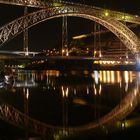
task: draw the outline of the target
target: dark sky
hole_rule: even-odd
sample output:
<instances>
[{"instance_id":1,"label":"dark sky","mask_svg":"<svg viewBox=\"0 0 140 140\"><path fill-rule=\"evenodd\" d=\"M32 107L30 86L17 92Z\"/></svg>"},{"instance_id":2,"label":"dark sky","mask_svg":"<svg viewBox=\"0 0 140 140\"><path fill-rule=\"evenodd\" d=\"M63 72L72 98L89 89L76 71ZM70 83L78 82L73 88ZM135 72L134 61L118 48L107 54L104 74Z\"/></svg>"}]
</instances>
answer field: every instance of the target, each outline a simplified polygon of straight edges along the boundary
<instances>
[{"instance_id":1,"label":"dark sky","mask_svg":"<svg viewBox=\"0 0 140 140\"><path fill-rule=\"evenodd\" d=\"M46 21L35 26L29 29L29 50L32 51L39 51L43 49L44 48L60 47L61 43L61 36L62 24L61 26L62 19L60 18L58 19L54 19ZM140 15L140 9L139 2L135 0L86 0L68 0L66 1L71 1L85 3L87 4L96 6L109 9L122 11L134 14ZM70 17L69 19L68 17L68 40L70 41L72 37L78 35L92 32L93 28L93 24L91 21L79 18L74 17ZM23 15L23 7L19 6L15 6L9 5L0 4L0 26L4 25L6 23ZM22 50L23 48L23 35L21 34L6 44L1 48L0 49L9 50ZM33 9L29 9L30 11Z\"/></svg>"}]
</instances>

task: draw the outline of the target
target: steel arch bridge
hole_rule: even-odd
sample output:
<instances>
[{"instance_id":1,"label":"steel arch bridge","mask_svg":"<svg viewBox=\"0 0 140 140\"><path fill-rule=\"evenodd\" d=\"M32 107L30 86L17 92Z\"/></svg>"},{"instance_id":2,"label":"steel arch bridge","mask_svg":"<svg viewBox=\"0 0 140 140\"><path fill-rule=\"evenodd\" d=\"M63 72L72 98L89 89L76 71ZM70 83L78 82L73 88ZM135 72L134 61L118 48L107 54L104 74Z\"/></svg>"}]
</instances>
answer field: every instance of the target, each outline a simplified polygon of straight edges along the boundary
<instances>
[{"instance_id":1,"label":"steel arch bridge","mask_svg":"<svg viewBox=\"0 0 140 140\"><path fill-rule=\"evenodd\" d=\"M37 11L21 17L5 25L0 28L0 46L1 46L14 37L25 30L26 29L36 25L37 24L53 18L56 18L66 16L74 16L83 18L91 20L96 22L100 24L108 29L118 37L123 43L136 57L139 56L140 43L138 38L137 37L129 28L119 21L120 20L124 20L128 22L136 23L140 24L140 18L138 17L133 16L129 17L126 14L124 18L124 12L122 18L122 13L110 11L108 11L95 7L86 6L77 4L69 3L64 3L64 2L58 6L53 6L52 2L47 5L47 7ZM40 7L42 7L42 3L39 3ZM22 2L23 6L25 3L23 4ZM12 0L15 1L17 0Z\"/></svg>"},{"instance_id":2,"label":"steel arch bridge","mask_svg":"<svg viewBox=\"0 0 140 140\"><path fill-rule=\"evenodd\" d=\"M124 18L124 13L115 12L98 8L80 5L64 3L62 3L62 5L54 7L52 3L50 3L47 5L38 0L34 0L34 3L29 3L32 1L27 0L26 4L24 0L0 0L1 3L16 4L18 5L38 7L44 8L43 9L27 15L19 18L7 24L0 28L0 46L4 44L8 41L22 32L26 29L31 27L41 22L43 22L50 19L65 16L74 16L84 18L95 21L96 22L104 26L114 33L124 44L127 47L131 50L134 55L139 55L139 46L140 44L138 39L136 35L123 24L118 20L124 20L129 22L136 23L140 24L140 18L138 17L126 15ZM63 129L62 127L56 127L44 124L27 116L11 106L1 103L0 108L0 118L18 127L26 128L27 127L35 133L42 135L47 135L60 134L61 131L66 134L67 133L77 133L81 131L94 129L95 128L113 121L122 119L124 117L132 111L135 107L138 101L139 93L138 87L137 86L128 94L127 94L126 98L108 114L102 118L97 122L89 124L85 126L76 128L67 128L66 133L65 133ZM109 15L105 13L109 11Z\"/></svg>"}]
</instances>

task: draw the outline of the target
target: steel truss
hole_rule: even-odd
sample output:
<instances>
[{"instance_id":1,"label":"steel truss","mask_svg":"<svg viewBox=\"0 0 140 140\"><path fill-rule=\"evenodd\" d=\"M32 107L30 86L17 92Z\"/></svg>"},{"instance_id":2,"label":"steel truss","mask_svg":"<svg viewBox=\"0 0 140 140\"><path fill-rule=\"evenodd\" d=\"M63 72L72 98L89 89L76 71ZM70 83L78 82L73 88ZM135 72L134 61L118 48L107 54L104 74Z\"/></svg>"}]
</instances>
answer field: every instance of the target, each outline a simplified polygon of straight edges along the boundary
<instances>
[{"instance_id":1,"label":"steel truss","mask_svg":"<svg viewBox=\"0 0 140 140\"><path fill-rule=\"evenodd\" d=\"M102 14L99 10L96 10L92 8L87 8L79 6L69 6L64 5L66 6L54 7L45 9L34 12L27 15L19 18L7 24L0 28L0 46L2 45L20 33L29 28L39 23L49 19L58 17L67 16L75 16L84 18L92 20L104 26L114 33L124 44L128 49L130 49L133 54L137 56L139 53L140 44L138 39L136 35L128 28L125 25L111 17L107 17ZM25 24L26 22L26 26Z\"/></svg>"}]
</instances>

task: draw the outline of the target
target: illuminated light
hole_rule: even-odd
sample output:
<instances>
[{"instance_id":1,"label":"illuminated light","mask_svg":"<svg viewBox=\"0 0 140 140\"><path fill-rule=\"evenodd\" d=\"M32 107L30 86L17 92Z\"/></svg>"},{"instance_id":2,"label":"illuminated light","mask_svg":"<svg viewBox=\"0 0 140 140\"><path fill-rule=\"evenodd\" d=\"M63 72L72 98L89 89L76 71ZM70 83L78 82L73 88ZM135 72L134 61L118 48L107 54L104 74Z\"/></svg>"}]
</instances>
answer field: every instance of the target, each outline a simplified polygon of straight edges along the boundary
<instances>
[{"instance_id":1,"label":"illuminated light","mask_svg":"<svg viewBox=\"0 0 140 140\"><path fill-rule=\"evenodd\" d=\"M111 61L111 64L114 64L115 62L116 61Z\"/></svg>"},{"instance_id":2,"label":"illuminated light","mask_svg":"<svg viewBox=\"0 0 140 140\"><path fill-rule=\"evenodd\" d=\"M69 52L67 50L66 56L69 56Z\"/></svg>"},{"instance_id":3,"label":"illuminated light","mask_svg":"<svg viewBox=\"0 0 140 140\"><path fill-rule=\"evenodd\" d=\"M120 64L120 61L117 61L118 64Z\"/></svg>"},{"instance_id":4,"label":"illuminated light","mask_svg":"<svg viewBox=\"0 0 140 140\"><path fill-rule=\"evenodd\" d=\"M110 64L110 61L106 61L107 64Z\"/></svg>"},{"instance_id":5,"label":"illuminated light","mask_svg":"<svg viewBox=\"0 0 140 140\"><path fill-rule=\"evenodd\" d=\"M102 55L100 51L99 57L100 57L101 59Z\"/></svg>"},{"instance_id":6,"label":"illuminated light","mask_svg":"<svg viewBox=\"0 0 140 140\"><path fill-rule=\"evenodd\" d=\"M125 61L125 64L128 64L128 61Z\"/></svg>"},{"instance_id":7,"label":"illuminated light","mask_svg":"<svg viewBox=\"0 0 140 140\"><path fill-rule=\"evenodd\" d=\"M122 126L123 129L125 127L125 123L122 123L121 127Z\"/></svg>"},{"instance_id":8,"label":"illuminated light","mask_svg":"<svg viewBox=\"0 0 140 140\"><path fill-rule=\"evenodd\" d=\"M133 104L133 103L130 104L132 108Z\"/></svg>"},{"instance_id":9,"label":"illuminated light","mask_svg":"<svg viewBox=\"0 0 140 140\"><path fill-rule=\"evenodd\" d=\"M125 19L125 16L120 17L123 19Z\"/></svg>"},{"instance_id":10,"label":"illuminated light","mask_svg":"<svg viewBox=\"0 0 140 140\"><path fill-rule=\"evenodd\" d=\"M53 2L53 6L56 7L58 7L62 5L59 3Z\"/></svg>"},{"instance_id":11,"label":"illuminated light","mask_svg":"<svg viewBox=\"0 0 140 140\"><path fill-rule=\"evenodd\" d=\"M106 15L104 16L109 16L109 14L107 10L104 14Z\"/></svg>"},{"instance_id":12,"label":"illuminated light","mask_svg":"<svg viewBox=\"0 0 140 140\"><path fill-rule=\"evenodd\" d=\"M106 61L103 61L103 64L106 64Z\"/></svg>"},{"instance_id":13,"label":"illuminated light","mask_svg":"<svg viewBox=\"0 0 140 140\"><path fill-rule=\"evenodd\" d=\"M88 36L84 34L85 35L81 35L73 37L73 39L79 39L86 38Z\"/></svg>"},{"instance_id":14,"label":"illuminated light","mask_svg":"<svg viewBox=\"0 0 140 140\"><path fill-rule=\"evenodd\" d=\"M94 64L99 64L99 61L94 61Z\"/></svg>"},{"instance_id":15,"label":"illuminated light","mask_svg":"<svg viewBox=\"0 0 140 140\"><path fill-rule=\"evenodd\" d=\"M62 49L62 53L66 52L65 51L65 49Z\"/></svg>"},{"instance_id":16,"label":"illuminated light","mask_svg":"<svg viewBox=\"0 0 140 140\"><path fill-rule=\"evenodd\" d=\"M98 52L95 50L94 53L95 54Z\"/></svg>"}]
</instances>

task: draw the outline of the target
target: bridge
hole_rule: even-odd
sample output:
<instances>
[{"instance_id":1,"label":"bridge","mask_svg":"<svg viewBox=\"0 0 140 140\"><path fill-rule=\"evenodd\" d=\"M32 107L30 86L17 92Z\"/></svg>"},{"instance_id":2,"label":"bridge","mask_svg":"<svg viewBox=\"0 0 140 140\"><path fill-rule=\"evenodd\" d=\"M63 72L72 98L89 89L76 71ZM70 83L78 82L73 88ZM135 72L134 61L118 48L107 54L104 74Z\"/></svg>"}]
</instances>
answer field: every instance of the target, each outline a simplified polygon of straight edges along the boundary
<instances>
[{"instance_id":1,"label":"bridge","mask_svg":"<svg viewBox=\"0 0 140 140\"><path fill-rule=\"evenodd\" d=\"M0 54L14 54L21 55L25 55L25 52L23 51L0 51ZM28 54L34 56L37 54L41 53L39 52L32 52L34 51L30 52L29 50Z\"/></svg>"},{"instance_id":2,"label":"bridge","mask_svg":"<svg viewBox=\"0 0 140 140\"><path fill-rule=\"evenodd\" d=\"M125 13L109 10L91 6L69 2L61 1L54 1L28 0L0 0L0 3L16 5L27 7L34 7L39 8L35 12L24 15L7 24L0 27L0 46L3 46L7 42L26 30L33 26L50 19L61 17L74 16L83 18L91 20L100 24L105 27L117 36L123 43L132 53L137 59L139 56L140 42L137 36L125 25L121 21L132 23L140 24L140 17L136 15L133 15ZM18 127L27 128L37 134L42 135L51 135L51 136L63 134L65 135L69 134L78 133L84 131L92 130L105 124L109 124L110 122L123 119L124 117L134 109L137 103L138 95L139 90L138 90L137 84L129 94L127 94L126 98L121 101L121 103L105 116L96 122L89 124L85 126L70 128L66 129L66 130L61 127L57 127L48 125L33 119L27 116L8 104L1 103L0 108L0 117L1 119Z\"/></svg>"},{"instance_id":3,"label":"bridge","mask_svg":"<svg viewBox=\"0 0 140 140\"><path fill-rule=\"evenodd\" d=\"M15 4L25 6L30 6L34 7L39 6L37 7L43 8L42 9L26 15L15 20L5 25L0 28L0 46L4 45L5 43L13 38L22 32L29 28L47 20L54 18L66 16L74 16L83 18L91 20L96 22L102 25L108 29L115 34L132 53L133 54L137 57L139 56L139 47L140 45L139 40L135 34L126 26L122 23L119 21L123 21L133 23L140 24L140 17L136 15L133 15L104 9L96 7L89 6L62 1L56 1L57 4L54 7L54 1L52 2L45 2L37 0L33 2L29 0L27 0L25 5L25 1L20 0L22 1L13 0L9 2L8 0L2 1L0 0L1 3Z\"/></svg>"}]
</instances>

